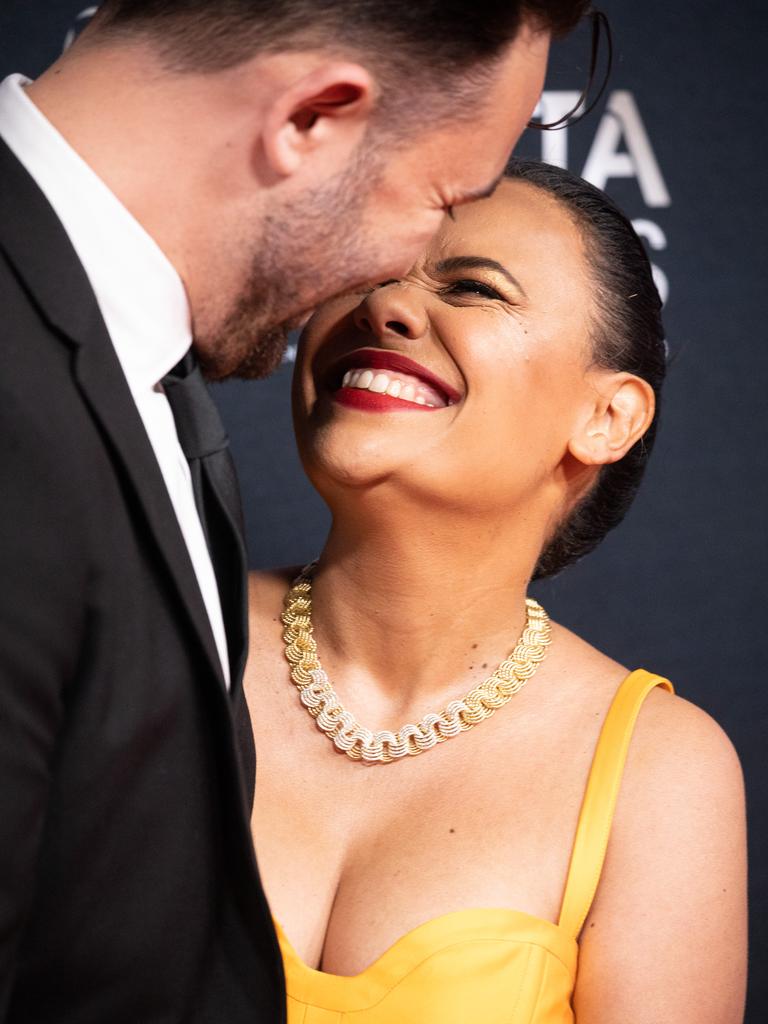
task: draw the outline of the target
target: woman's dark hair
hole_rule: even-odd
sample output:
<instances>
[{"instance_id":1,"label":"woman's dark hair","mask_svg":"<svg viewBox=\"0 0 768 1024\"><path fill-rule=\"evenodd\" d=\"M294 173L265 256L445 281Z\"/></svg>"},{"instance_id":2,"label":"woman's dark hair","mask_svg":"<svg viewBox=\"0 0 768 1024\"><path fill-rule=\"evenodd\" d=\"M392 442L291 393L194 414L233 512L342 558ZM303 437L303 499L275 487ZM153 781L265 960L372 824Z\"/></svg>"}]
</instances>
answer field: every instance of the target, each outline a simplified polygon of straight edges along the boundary
<instances>
[{"instance_id":1,"label":"woman's dark hair","mask_svg":"<svg viewBox=\"0 0 768 1024\"><path fill-rule=\"evenodd\" d=\"M666 349L659 296L645 249L627 218L603 192L568 171L547 164L514 159L507 168L506 177L525 182L553 196L567 210L580 229L594 285L595 307L592 340L595 365L636 375L652 386L656 400L656 416L647 432L620 461L602 467L594 486L560 525L542 553L535 568L534 580L552 576L594 549L606 534L621 522L634 499L652 449L658 422L661 387L666 373Z\"/></svg>"}]
</instances>

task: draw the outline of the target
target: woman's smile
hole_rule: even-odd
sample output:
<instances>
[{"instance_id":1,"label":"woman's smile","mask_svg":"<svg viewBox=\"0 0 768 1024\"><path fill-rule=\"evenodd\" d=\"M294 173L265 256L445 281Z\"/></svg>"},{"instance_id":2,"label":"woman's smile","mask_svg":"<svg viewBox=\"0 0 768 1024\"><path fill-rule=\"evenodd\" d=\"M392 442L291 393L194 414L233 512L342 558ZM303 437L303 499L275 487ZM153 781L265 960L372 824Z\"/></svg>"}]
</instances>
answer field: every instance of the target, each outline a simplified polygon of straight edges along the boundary
<instances>
[{"instance_id":1,"label":"woman's smile","mask_svg":"<svg viewBox=\"0 0 768 1024\"><path fill-rule=\"evenodd\" d=\"M397 352L380 349L366 349L351 353L335 365L330 376L332 394L335 401L346 406L371 412L405 411L424 411L445 408L460 401L463 397L460 392L412 359Z\"/></svg>"}]
</instances>

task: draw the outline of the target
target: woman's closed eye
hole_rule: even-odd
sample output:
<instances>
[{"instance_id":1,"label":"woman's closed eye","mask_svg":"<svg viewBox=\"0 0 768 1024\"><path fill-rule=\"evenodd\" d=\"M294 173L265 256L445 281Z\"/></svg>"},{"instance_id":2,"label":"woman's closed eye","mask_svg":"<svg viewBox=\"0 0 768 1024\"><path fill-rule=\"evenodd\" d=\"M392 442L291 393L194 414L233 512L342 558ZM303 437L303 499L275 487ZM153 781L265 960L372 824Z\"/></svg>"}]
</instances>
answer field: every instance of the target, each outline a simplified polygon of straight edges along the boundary
<instances>
[{"instance_id":1,"label":"woman's closed eye","mask_svg":"<svg viewBox=\"0 0 768 1024\"><path fill-rule=\"evenodd\" d=\"M443 294L454 295L472 295L499 300L503 300L503 296L494 288L490 285L484 282L470 279L461 279L452 283L442 289Z\"/></svg>"}]
</instances>

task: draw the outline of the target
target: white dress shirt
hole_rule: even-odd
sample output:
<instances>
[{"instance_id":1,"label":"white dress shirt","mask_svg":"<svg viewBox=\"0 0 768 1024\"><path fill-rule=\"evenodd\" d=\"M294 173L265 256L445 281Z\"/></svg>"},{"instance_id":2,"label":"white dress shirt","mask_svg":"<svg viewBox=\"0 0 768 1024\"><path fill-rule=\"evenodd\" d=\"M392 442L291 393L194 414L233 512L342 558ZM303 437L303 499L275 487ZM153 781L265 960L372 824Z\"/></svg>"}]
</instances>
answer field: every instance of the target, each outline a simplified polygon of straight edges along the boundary
<instances>
[{"instance_id":1,"label":"white dress shirt","mask_svg":"<svg viewBox=\"0 0 768 1024\"><path fill-rule=\"evenodd\" d=\"M193 565L221 661L224 678L229 685L229 664L225 630L216 579L194 500L189 467L179 443L171 408L159 383L191 347L190 311L184 287L179 275L153 239L30 100L23 88L30 80L14 74L0 84L0 135L42 190L63 225L89 279L130 390L153 449Z\"/></svg>"}]
</instances>

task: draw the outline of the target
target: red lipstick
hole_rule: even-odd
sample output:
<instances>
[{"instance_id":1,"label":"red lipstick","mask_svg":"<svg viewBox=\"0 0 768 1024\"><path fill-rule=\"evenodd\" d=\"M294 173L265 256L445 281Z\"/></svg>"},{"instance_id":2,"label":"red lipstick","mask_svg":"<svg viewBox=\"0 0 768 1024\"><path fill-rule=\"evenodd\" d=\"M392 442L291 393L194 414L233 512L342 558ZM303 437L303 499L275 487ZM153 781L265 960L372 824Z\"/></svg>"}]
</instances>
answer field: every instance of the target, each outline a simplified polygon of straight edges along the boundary
<instances>
[{"instance_id":1,"label":"red lipstick","mask_svg":"<svg viewBox=\"0 0 768 1024\"><path fill-rule=\"evenodd\" d=\"M332 366L330 373L331 390L336 392L347 369L367 369L400 372L417 378L443 395L448 405L458 403L464 397L461 393L438 376L410 358L401 353L383 349L360 349L345 356ZM402 408L403 403L396 399L389 399L396 405L387 407ZM385 398L390 396L369 394L370 397ZM351 390L344 388L344 392ZM367 392L360 392L362 396Z\"/></svg>"},{"instance_id":2,"label":"red lipstick","mask_svg":"<svg viewBox=\"0 0 768 1024\"><path fill-rule=\"evenodd\" d=\"M385 393L378 393L351 387L342 387L333 394L334 401L351 408L374 412L404 412L417 411L434 412L440 407L424 405L404 401L390 396Z\"/></svg>"}]
</instances>

